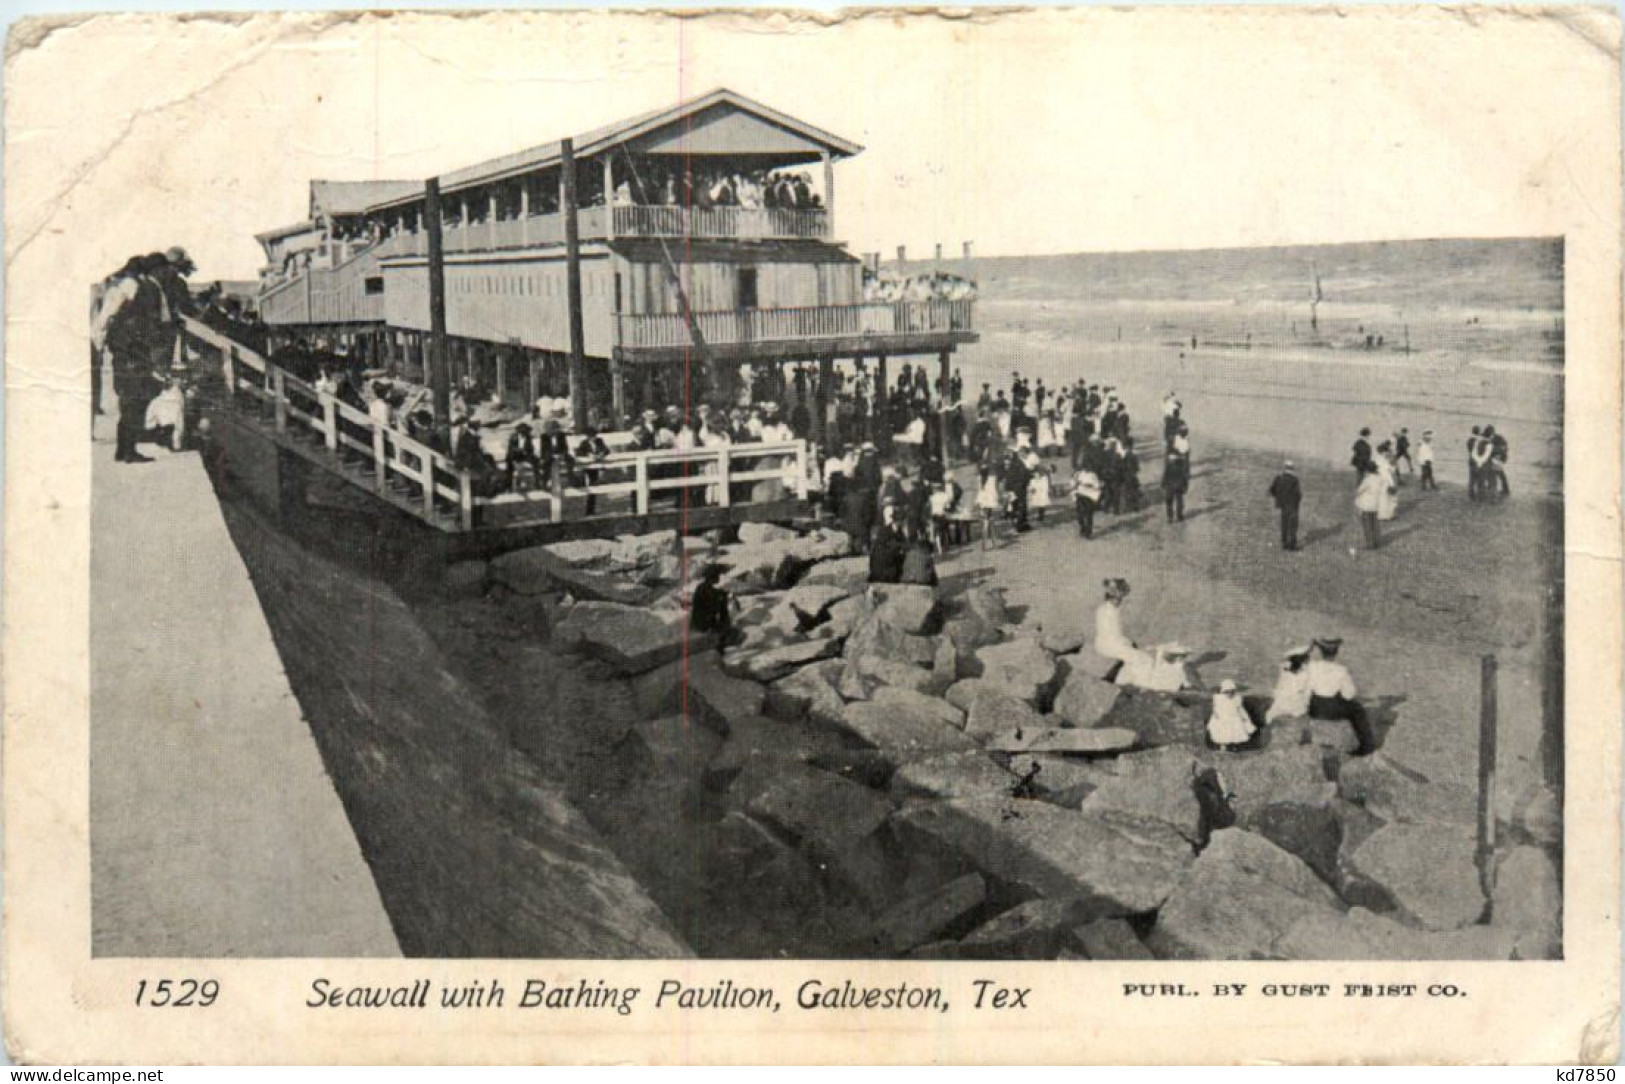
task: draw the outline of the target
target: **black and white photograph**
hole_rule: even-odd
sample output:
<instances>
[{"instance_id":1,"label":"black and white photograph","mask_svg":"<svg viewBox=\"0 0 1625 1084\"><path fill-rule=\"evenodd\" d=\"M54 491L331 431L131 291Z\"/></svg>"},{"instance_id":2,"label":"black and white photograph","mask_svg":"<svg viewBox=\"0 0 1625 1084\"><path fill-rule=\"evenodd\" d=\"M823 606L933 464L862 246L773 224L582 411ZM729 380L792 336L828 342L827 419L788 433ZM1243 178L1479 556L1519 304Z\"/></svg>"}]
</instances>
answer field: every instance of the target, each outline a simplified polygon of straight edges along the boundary
<instances>
[{"instance_id":1,"label":"black and white photograph","mask_svg":"<svg viewBox=\"0 0 1625 1084\"><path fill-rule=\"evenodd\" d=\"M1617 629L1573 624L1576 536L1619 509L1575 500L1576 471L1618 471L1617 355L1574 340L1577 267L1595 283L1598 253L1534 203L1568 181L1495 156L1506 134L1466 123L1435 139L1421 103L1396 82L1415 41L1366 58L1330 39L1295 52L1256 14L1249 57L1204 43L1195 14L1118 15L1064 34L1037 21L812 23L623 17L205 19L172 59L199 66L166 105L127 115L142 157L106 155L78 223L104 223L54 286L83 312L70 371L88 466L86 892L90 959L577 961L536 971L564 1009L615 1007L620 987L581 961L850 962L769 982L711 971L664 970L684 1008L948 1010L957 965L1028 963L1079 977L1109 964L1163 983L1189 962L1500 963L1497 982L1573 958L1575 854L1617 890L1617 855L1575 842L1574 790L1617 802L1617 740L1580 767L1568 690L1619 679L1573 670L1565 645ZM1469 116L1495 79L1443 55L1429 74ZM1575 445L1574 410L1613 396L1613 444Z\"/></svg>"}]
</instances>

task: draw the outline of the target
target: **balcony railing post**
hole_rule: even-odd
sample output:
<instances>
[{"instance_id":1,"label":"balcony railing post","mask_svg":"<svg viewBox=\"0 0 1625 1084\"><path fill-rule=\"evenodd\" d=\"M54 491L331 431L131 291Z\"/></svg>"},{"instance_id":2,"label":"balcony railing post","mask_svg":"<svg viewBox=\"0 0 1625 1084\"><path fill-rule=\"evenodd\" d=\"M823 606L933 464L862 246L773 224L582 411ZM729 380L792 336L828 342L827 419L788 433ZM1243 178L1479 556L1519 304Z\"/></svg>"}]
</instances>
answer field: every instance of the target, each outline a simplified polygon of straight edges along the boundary
<instances>
[{"instance_id":1,"label":"balcony railing post","mask_svg":"<svg viewBox=\"0 0 1625 1084\"><path fill-rule=\"evenodd\" d=\"M430 454L424 457L422 467L423 495L424 511L427 518L432 522L435 518L435 493L436 487L435 464L434 460Z\"/></svg>"},{"instance_id":2,"label":"balcony railing post","mask_svg":"<svg viewBox=\"0 0 1625 1084\"><path fill-rule=\"evenodd\" d=\"M565 497L564 476L562 464L559 460L555 459L552 464L551 477L549 481L551 498L550 517L553 522L561 522L564 517L564 503Z\"/></svg>"},{"instance_id":3,"label":"balcony railing post","mask_svg":"<svg viewBox=\"0 0 1625 1084\"><path fill-rule=\"evenodd\" d=\"M729 507L731 503L730 486L732 445L725 445L718 450L716 474L718 479L717 488L717 504L721 507Z\"/></svg>"},{"instance_id":4,"label":"balcony railing post","mask_svg":"<svg viewBox=\"0 0 1625 1084\"><path fill-rule=\"evenodd\" d=\"M336 404L334 399L330 393L321 392L320 399L323 415L323 423L325 442L327 447L330 451L337 452L339 445L338 436L339 436Z\"/></svg>"},{"instance_id":5,"label":"balcony railing post","mask_svg":"<svg viewBox=\"0 0 1625 1084\"><path fill-rule=\"evenodd\" d=\"M466 471L459 471L459 499L460 523L462 530L468 531L473 529L474 504L471 475Z\"/></svg>"},{"instance_id":6,"label":"balcony railing post","mask_svg":"<svg viewBox=\"0 0 1625 1084\"><path fill-rule=\"evenodd\" d=\"M808 483L807 456L807 442L801 439L797 444L795 459L795 490L798 500L806 500Z\"/></svg>"},{"instance_id":7,"label":"balcony railing post","mask_svg":"<svg viewBox=\"0 0 1625 1084\"><path fill-rule=\"evenodd\" d=\"M650 501L648 461L646 455L640 454L636 460L635 473L635 507L638 515L648 515Z\"/></svg>"}]
</instances>

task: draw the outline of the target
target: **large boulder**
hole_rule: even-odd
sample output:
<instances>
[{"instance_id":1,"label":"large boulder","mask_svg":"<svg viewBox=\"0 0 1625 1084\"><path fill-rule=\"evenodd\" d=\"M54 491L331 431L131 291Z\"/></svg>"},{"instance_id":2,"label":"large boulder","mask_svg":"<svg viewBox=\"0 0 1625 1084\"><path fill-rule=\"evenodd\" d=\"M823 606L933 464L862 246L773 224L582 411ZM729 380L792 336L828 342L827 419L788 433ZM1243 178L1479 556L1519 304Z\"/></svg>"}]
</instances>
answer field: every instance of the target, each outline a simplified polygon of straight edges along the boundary
<instances>
[{"instance_id":1,"label":"large boulder","mask_svg":"<svg viewBox=\"0 0 1625 1084\"><path fill-rule=\"evenodd\" d=\"M1557 959L1562 949L1560 926L1562 902L1559 874L1555 864L1544 850L1531 846L1516 846L1501 858L1496 866L1496 877L1492 894L1492 924L1512 938L1515 958L1522 960Z\"/></svg>"},{"instance_id":2,"label":"large boulder","mask_svg":"<svg viewBox=\"0 0 1625 1084\"><path fill-rule=\"evenodd\" d=\"M1315 746L1295 746L1287 748L1220 756L1214 761L1239 818L1245 824L1254 812L1268 805L1285 802L1300 803L1325 803L1335 797L1337 787L1328 780L1323 752Z\"/></svg>"},{"instance_id":3,"label":"large boulder","mask_svg":"<svg viewBox=\"0 0 1625 1084\"><path fill-rule=\"evenodd\" d=\"M603 569L609 566L616 551L616 541L608 539L593 538L558 542L541 547L547 552L569 566L585 569Z\"/></svg>"},{"instance_id":4,"label":"large boulder","mask_svg":"<svg viewBox=\"0 0 1625 1084\"><path fill-rule=\"evenodd\" d=\"M1145 746L1183 745L1195 749L1207 749L1206 724L1210 706L1208 699L1190 694L1164 694L1141 689L1124 689L1112 708L1101 721L1099 725L1129 729L1138 734L1138 744Z\"/></svg>"},{"instance_id":5,"label":"large boulder","mask_svg":"<svg viewBox=\"0 0 1625 1084\"><path fill-rule=\"evenodd\" d=\"M1071 674L1083 675L1104 681L1119 664L1119 660L1100 655L1087 645L1085 645L1076 652L1067 656L1066 663Z\"/></svg>"},{"instance_id":6,"label":"large boulder","mask_svg":"<svg viewBox=\"0 0 1625 1084\"><path fill-rule=\"evenodd\" d=\"M935 696L943 690L946 678L929 669L908 663L893 661L879 656L865 655L850 661L849 669L866 684L872 697L874 688L885 686ZM847 689L842 686L842 691L845 696Z\"/></svg>"},{"instance_id":7,"label":"large boulder","mask_svg":"<svg viewBox=\"0 0 1625 1084\"><path fill-rule=\"evenodd\" d=\"M1253 831L1302 860L1322 879L1335 885L1340 879L1339 858L1345 839L1343 807L1335 801L1315 802L1280 802L1252 808L1241 826Z\"/></svg>"},{"instance_id":8,"label":"large boulder","mask_svg":"<svg viewBox=\"0 0 1625 1084\"><path fill-rule=\"evenodd\" d=\"M742 593L788 587L797 582L807 568L818 561L845 555L850 549L850 538L842 532L820 529L804 536L795 536L752 543L747 542L723 547L713 557L714 562L726 569L721 581L724 586Z\"/></svg>"},{"instance_id":9,"label":"large boulder","mask_svg":"<svg viewBox=\"0 0 1625 1084\"><path fill-rule=\"evenodd\" d=\"M780 541L797 538L798 534L795 530L770 523L745 522L738 527L739 541L744 544L753 545Z\"/></svg>"},{"instance_id":10,"label":"large boulder","mask_svg":"<svg viewBox=\"0 0 1625 1084\"><path fill-rule=\"evenodd\" d=\"M1078 729L1048 728L1035 730L1021 730L993 735L984 742L989 751L1016 753L1021 752L1037 752L1099 755L1125 751L1135 746L1136 736L1132 731L1114 728Z\"/></svg>"},{"instance_id":11,"label":"large boulder","mask_svg":"<svg viewBox=\"0 0 1625 1084\"><path fill-rule=\"evenodd\" d=\"M1318 911L1304 917L1275 942L1275 955L1284 959L1322 961L1357 960L1431 961L1484 960L1505 960L1512 958L1515 938L1508 932L1487 926L1475 926L1453 931L1421 931L1357 906L1344 915Z\"/></svg>"},{"instance_id":12,"label":"large boulder","mask_svg":"<svg viewBox=\"0 0 1625 1084\"><path fill-rule=\"evenodd\" d=\"M1089 908L1089 902L1066 898L1029 900L1002 912L973 930L960 940L956 955L961 958L1009 960L1039 960L1055 958L1059 952L1073 944L1073 931Z\"/></svg>"},{"instance_id":13,"label":"large boulder","mask_svg":"<svg viewBox=\"0 0 1625 1084\"><path fill-rule=\"evenodd\" d=\"M698 653L708 647L706 636L689 636L687 615L681 612L665 613L615 603L580 602L570 608L554 628L552 642L558 649L575 652L603 661L624 674L640 674L688 653Z\"/></svg>"},{"instance_id":14,"label":"large boulder","mask_svg":"<svg viewBox=\"0 0 1625 1084\"><path fill-rule=\"evenodd\" d=\"M817 661L835 656L839 650L839 642L821 638L810 638L781 645L753 650L737 649L728 653L722 664L723 671L733 676L765 683L775 681L796 669Z\"/></svg>"},{"instance_id":15,"label":"large boulder","mask_svg":"<svg viewBox=\"0 0 1625 1084\"><path fill-rule=\"evenodd\" d=\"M863 556L838 557L821 561L812 566L798 582L802 585L828 585L843 588L849 595L856 595L864 591L868 583L868 558Z\"/></svg>"},{"instance_id":16,"label":"large boulder","mask_svg":"<svg viewBox=\"0 0 1625 1084\"><path fill-rule=\"evenodd\" d=\"M665 530L641 535L628 534L617 536L609 550L609 563L615 567L628 570L641 568L652 565L663 558L675 556L677 551L677 531Z\"/></svg>"},{"instance_id":17,"label":"large boulder","mask_svg":"<svg viewBox=\"0 0 1625 1084\"><path fill-rule=\"evenodd\" d=\"M943 724L963 730L965 726L965 716L960 710L950 703L938 697L925 695L914 690L891 687L880 687L875 689L870 698L872 704L883 708L892 707L934 717Z\"/></svg>"},{"instance_id":18,"label":"large boulder","mask_svg":"<svg viewBox=\"0 0 1625 1084\"><path fill-rule=\"evenodd\" d=\"M1029 779L1034 789L1048 800L1055 800L1075 810L1088 795L1115 778L1112 760L1090 761L1053 754L1018 753L1010 756L1008 766L1012 774L1021 779Z\"/></svg>"},{"instance_id":19,"label":"large boulder","mask_svg":"<svg viewBox=\"0 0 1625 1084\"><path fill-rule=\"evenodd\" d=\"M981 668L981 680L1001 689L1014 698L1038 706L1045 699L1056 676L1056 661L1033 639L1023 639L982 647L976 651L975 657Z\"/></svg>"},{"instance_id":20,"label":"large boulder","mask_svg":"<svg viewBox=\"0 0 1625 1084\"><path fill-rule=\"evenodd\" d=\"M1361 805L1385 821L1413 824L1437 824L1476 828L1476 800L1471 789L1461 784L1428 780L1410 771L1379 751L1368 757L1353 759L1343 765L1338 777L1338 790L1346 798Z\"/></svg>"},{"instance_id":21,"label":"large boulder","mask_svg":"<svg viewBox=\"0 0 1625 1084\"><path fill-rule=\"evenodd\" d=\"M1194 844L1202 841L1202 810L1195 791L1195 780L1201 765L1188 752L1174 748L1120 757L1114 764L1117 774L1101 783L1080 805L1080 810L1108 821L1151 821L1170 827Z\"/></svg>"},{"instance_id":22,"label":"large boulder","mask_svg":"<svg viewBox=\"0 0 1625 1084\"><path fill-rule=\"evenodd\" d=\"M764 692L758 684L729 677L721 668L715 652L705 651L683 659L675 659L640 675L631 682L634 703L640 715L646 717L669 714L681 714L723 735L728 734L730 720L742 715L755 715L763 709Z\"/></svg>"},{"instance_id":23,"label":"large boulder","mask_svg":"<svg viewBox=\"0 0 1625 1084\"><path fill-rule=\"evenodd\" d=\"M763 716L745 715L735 718L728 737L710 758L705 767L703 778L706 787L714 791L734 790L742 774L748 769L753 771L754 781L738 787L736 798L743 802L770 784L778 770L799 770L800 765L810 763L839 743L833 735L791 725Z\"/></svg>"},{"instance_id":24,"label":"large boulder","mask_svg":"<svg viewBox=\"0 0 1625 1084\"><path fill-rule=\"evenodd\" d=\"M1085 638L1083 632L1073 629L1062 628L1058 629L1041 630L1038 637L1041 646L1049 653L1056 656L1067 656L1081 651L1085 644Z\"/></svg>"},{"instance_id":25,"label":"large boulder","mask_svg":"<svg viewBox=\"0 0 1625 1084\"><path fill-rule=\"evenodd\" d=\"M1156 954L1166 958L1214 960L1272 959L1280 955L1275 944L1299 922L1312 915L1341 915L1343 903L1303 862L1258 835L1236 828L1218 830L1162 907L1148 942Z\"/></svg>"},{"instance_id":26,"label":"large boulder","mask_svg":"<svg viewBox=\"0 0 1625 1084\"><path fill-rule=\"evenodd\" d=\"M549 546L535 546L498 555L490 561L489 581L518 595L530 597L566 593L577 600L620 603L631 606L647 605L653 593L651 589L627 583L624 578L575 566L550 552Z\"/></svg>"},{"instance_id":27,"label":"large boulder","mask_svg":"<svg viewBox=\"0 0 1625 1084\"><path fill-rule=\"evenodd\" d=\"M812 635L822 638L838 639L844 642L854 630L864 611L864 604L861 599L853 597L845 597L827 608L825 620L813 628Z\"/></svg>"},{"instance_id":28,"label":"large boulder","mask_svg":"<svg viewBox=\"0 0 1625 1084\"><path fill-rule=\"evenodd\" d=\"M1118 825L1041 802L989 798L944 801L905 810L893 818L903 832L918 832L958 852L973 866L1013 886L1047 898L1079 898L1081 919L1142 913L1160 906L1194 858L1191 846L1174 831L1157 825Z\"/></svg>"},{"instance_id":29,"label":"large boulder","mask_svg":"<svg viewBox=\"0 0 1625 1084\"><path fill-rule=\"evenodd\" d=\"M1012 620L1001 588L971 587L964 594L962 600L962 608L964 612L974 615L989 625L998 626L1009 624Z\"/></svg>"},{"instance_id":30,"label":"large boulder","mask_svg":"<svg viewBox=\"0 0 1625 1084\"><path fill-rule=\"evenodd\" d=\"M1074 727L1097 727L1115 704L1120 694L1119 687L1078 672L1069 674L1055 696L1052 712Z\"/></svg>"},{"instance_id":31,"label":"large boulder","mask_svg":"<svg viewBox=\"0 0 1625 1084\"><path fill-rule=\"evenodd\" d=\"M986 883L980 874L971 873L901 901L879 916L865 938L868 948L888 956L897 956L939 937L959 923L983 904L987 895Z\"/></svg>"},{"instance_id":32,"label":"large boulder","mask_svg":"<svg viewBox=\"0 0 1625 1084\"><path fill-rule=\"evenodd\" d=\"M1090 960L1126 960L1141 961L1154 959L1153 955L1126 920L1113 918L1096 920L1079 926L1072 931L1073 939Z\"/></svg>"},{"instance_id":33,"label":"large boulder","mask_svg":"<svg viewBox=\"0 0 1625 1084\"><path fill-rule=\"evenodd\" d=\"M934 587L918 584L877 584L870 588L877 618L901 632L913 634L933 634L940 625L940 609Z\"/></svg>"},{"instance_id":34,"label":"large boulder","mask_svg":"<svg viewBox=\"0 0 1625 1084\"><path fill-rule=\"evenodd\" d=\"M852 661L868 658L925 666L935 662L938 645L936 637L906 633L882 619L877 611L860 615L845 644L843 655Z\"/></svg>"},{"instance_id":35,"label":"large boulder","mask_svg":"<svg viewBox=\"0 0 1625 1084\"><path fill-rule=\"evenodd\" d=\"M883 751L895 765L937 754L974 750L975 742L954 726L944 722L938 713L891 704L883 705L862 701L847 704L843 712L841 728L863 745Z\"/></svg>"},{"instance_id":36,"label":"large boulder","mask_svg":"<svg viewBox=\"0 0 1625 1084\"><path fill-rule=\"evenodd\" d=\"M1475 839L1472 830L1450 825L1422 825L1394 823L1382 826L1348 856L1351 873L1377 885L1391 897L1403 917L1426 930L1449 930L1477 922L1486 906L1474 857Z\"/></svg>"},{"instance_id":37,"label":"large boulder","mask_svg":"<svg viewBox=\"0 0 1625 1084\"><path fill-rule=\"evenodd\" d=\"M779 604L796 614L802 628L810 628L823 622L834 605L848 597L848 592L840 586L823 584L803 584L787 591Z\"/></svg>"},{"instance_id":38,"label":"large boulder","mask_svg":"<svg viewBox=\"0 0 1625 1084\"><path fill-rule=\"evenodd\" d=\"M943 639L953 646L956 656L956 667L962 675L969 677L980 673L981 665L975 658L976 651L983 647L1002 642L1005 638L998 626L990 624L974 613L968 612L945 621L942 630Z\"/></svg>"},{"instance_id":39,"label":"large boulder","mask_svg":"<svg viewBox=\"0 0 1625 1084\"><path fill-rule=\"evenodd\" d=\"M938 755L910 762L899 767L891 778L892 793L900 798L919 797L936 799L1008 796L1017 778L982 752L962 752Z\"/></svg>"},{"instance_id":40,"label":"large boulder","mask_svg":"<svg viewBox=\"0 0 1625 1084\"><path fill-rule=\"evenodd\" d=\"M797 766L781 771L772 783L749 800L745 809L750 815L778 828L818 853L831 853L873 833L891 813L891 804L876 791L812 767Z\"/></svg>"},{"instance_id":41,"label":"large boulder","mask_svg":"<svg viewBox=\"0 0 1625 1084\"><path fill-rule=\"evenodd\" d=\"M945 693L947 701L964 712L966 732L980 738L1023 731L1046 729L1048 724L1032 706L1009 695L1004 687L977 679L969 679L950 686Z\"/></svg>"},{"instance_id":42,"label":"large boulder","mask_svg":"<svg viewBox=\"0 0 1625 1084\"><path fill-rule=\"evenodd\" d=\"M781 721L793 723L805 720L829 727L839 726L844 704L834 685L845 664L837 658L820 661L791 672L768 686L761 709L766 714Z\"/></svg>"},{"instance_id":43,"label":"large boulder","mask_svg":"<svg viewBox=\"0 0 1625 1084\"><path fill-rule=\"evenodd\" d=\"M1277 719L1269 724L1265 730L1264 743L1271 750L1300 745L1312 745L1349 755L1357 751L1359 742L1350 724L1344 721L1311 719L1305 716L1290 716Z\"/></svg>"}]
</instances>

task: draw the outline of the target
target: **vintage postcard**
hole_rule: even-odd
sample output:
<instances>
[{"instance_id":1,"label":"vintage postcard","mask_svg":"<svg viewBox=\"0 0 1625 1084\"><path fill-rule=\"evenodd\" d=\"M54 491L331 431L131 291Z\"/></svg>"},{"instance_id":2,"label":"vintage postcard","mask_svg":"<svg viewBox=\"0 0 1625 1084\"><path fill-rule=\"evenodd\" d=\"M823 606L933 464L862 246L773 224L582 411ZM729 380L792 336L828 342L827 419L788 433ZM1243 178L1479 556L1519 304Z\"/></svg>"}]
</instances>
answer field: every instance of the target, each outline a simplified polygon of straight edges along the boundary
<instances>
[{"instance_id":1,"label":"vintage postcard","mask_svg":"<svg viewBox=\"0 0 1625 1084\"><path fill-rule=\"evenodd\" d=\"M1610 1062L1618 1055L1621 651L1619 20L1605 8L1177 8L1124 9L91 15L19 22L6 53L5 1034L21 1062Z\"/></svg>"}]
</instances>

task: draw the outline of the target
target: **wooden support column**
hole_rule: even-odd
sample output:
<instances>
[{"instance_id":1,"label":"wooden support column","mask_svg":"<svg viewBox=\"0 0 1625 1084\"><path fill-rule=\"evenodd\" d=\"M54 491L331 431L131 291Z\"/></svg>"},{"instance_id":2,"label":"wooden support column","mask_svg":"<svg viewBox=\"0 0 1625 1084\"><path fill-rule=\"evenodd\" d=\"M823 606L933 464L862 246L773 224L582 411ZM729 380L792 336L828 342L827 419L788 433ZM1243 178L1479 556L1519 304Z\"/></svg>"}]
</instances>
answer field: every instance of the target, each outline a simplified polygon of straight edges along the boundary
<instances>
[{"instance_id":1,"label":"wooden support column","mask_svg":"<svg viewBox=\"0 0 1625 1084\"><path fill-rule=\"evenodd\" d=\"M889 404L887 356L881 353L877 358L877 369L875 377L875 392L871 405L871 440L882 450L889 448Z\"/></svg>"},{"instance_id":2,"label":"wooden support column","mask_svg":"<svg viewBox=\"0 0 1625 1084\"><path fill-rule=\"evenodd\" d=\"M498 195L494 186L488 198L488 244L491 249L495 249L498 243L497 228L499 205Z\"/></svg>"},{"instance_id":3,"label":"wooden support column","mask_svg":"<svg viewBox=\"0 0 1625 1084\"><path fill-rule=\"evenodd\" d=\"M496 353L496 385L499 399L505 402L507 389L506 374L506 350L500 349Z\"/></svg>"},{"instance_id":4,"label":"wooden support column","mask_svg":"<svg viewBox=\"0 0 1625 1084\"><path fill-rule=\"evenodd\" d=\"M827 419L829 399L834 377L834 359L828 356L818 358L818 383L815 396L815 417L812 431L816 442L823 448L826 444L829 437Z\"/></svg>"},{"instance_id":5,"label":"wooden support column","mask_svg":"<svg viewBox=\"0 0 1625 1084\"><path fill-rule=\"evenodd\" d=\"M520 198L521 244L528 246L529 242L530 219L530 204L529 200L530 186L528 178L521 177L519 181L520 187Z\"/></svg>"},{"instance_id":6,"label":"wooden support column","mask_svg":"<svg viewBox=\"0 0 1625 1084\"><path fill-rule=\"evenodd\" d=\"M942 464L945 470L950 466L949 418L948 407L950 402L949 389L951 350L942 350L939 356L939 370L940 392L938 399L938 421L940 456Z\"/></svg>"},{"instance_id":7,"label":"wooden support column","mask_svg":"<svg viewBox=\"0 0 1625 1084\"><path fill-rule=\"evenodd\" d=\"M527 409L533 408L541 394L540 383L539 363L533 352L527 348L523 352L523 356L526 363L527 387L528 398L526 405Z\"/></svg>"},{"instance_id":8,"label":"wooden support column","mask_svg":"<svg viewBox=\"0 0 1625 1084\"><path fill-rule=\"evenodd\" d=\"M428 263L430 326L428 353L425 361L432 393L432 403L436 426L444 428L450 422L450 387L446 351L446 312L444 266L443 225L438 178L430 178L425 185L425 215L428 232Z\"/></svg>"},{"instance_id":9,"label":"wooden support column","mask_svg":"<svg viewBox=\"0 0 1625 1084\"><path fill-rule=\"evenodd\" d=\"M616 235L614 222L615 206L615 189L613 167L612 163L613 157L612 152L606 152L603 159L603 173L606 238L613 240Z\"/></svg>"},{"instance_id":10,"label":"wooden support column","mask_svg":"<svg viewBox=\"0 0 1625 1084\"><path fill-rule=\"evenodd\" d=\"M621 360L612 357L610 361L611 391L613 417L610 428L619 429L623 423L627 413L625 367Z\"/></svg>"},{"instance_id":11,"label":"wooden support column","mask_svg":"<svg viewBox=\"0 0 1625 1084\"><path fill-rule=\"evenodd\" d=\"M561 206L564 217L567 295L569 330L569 394L572 416L577 432L584 431L587 421L584 363L584 335L579 240L578 199L573 140L565 139L560 143L561 166Z\"/></svg>"},{"instance_id":12,"label":"wooden support column","mask_svg":"<svg viewBox=\"0 0 1625 1084\"><path fill-rule=\"evenodd\" d=\"M833 228L835 203L835 192L833 168L833 159L828 149L824 149L821 154L824 178L824 204L826 212L826 219Z\"/></svg>"}]
</instances>

